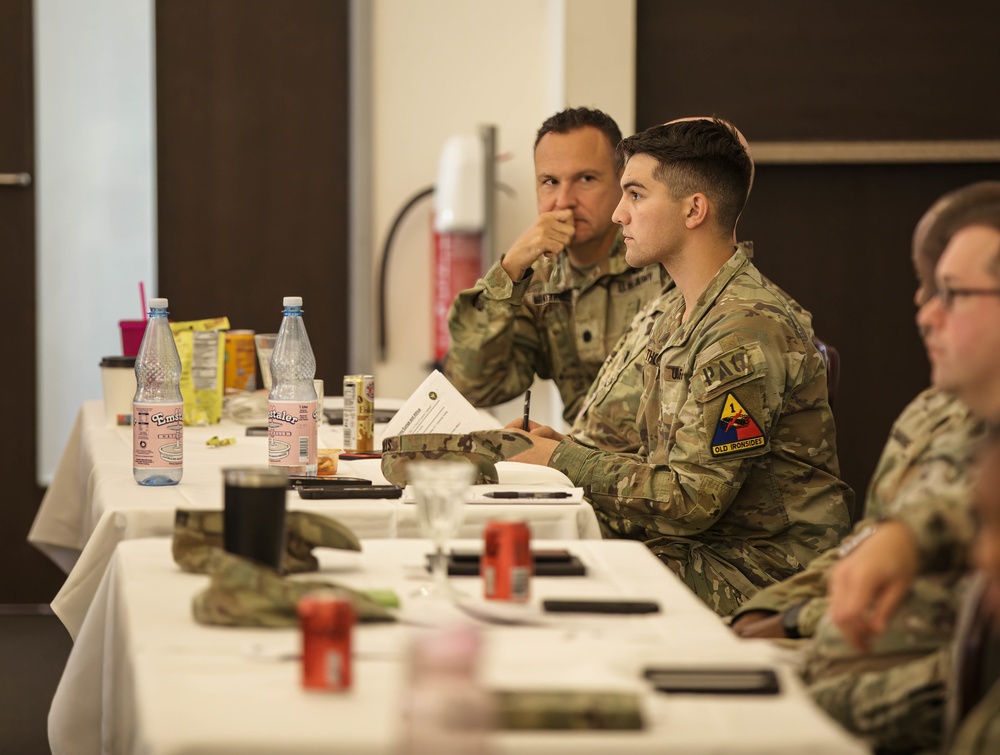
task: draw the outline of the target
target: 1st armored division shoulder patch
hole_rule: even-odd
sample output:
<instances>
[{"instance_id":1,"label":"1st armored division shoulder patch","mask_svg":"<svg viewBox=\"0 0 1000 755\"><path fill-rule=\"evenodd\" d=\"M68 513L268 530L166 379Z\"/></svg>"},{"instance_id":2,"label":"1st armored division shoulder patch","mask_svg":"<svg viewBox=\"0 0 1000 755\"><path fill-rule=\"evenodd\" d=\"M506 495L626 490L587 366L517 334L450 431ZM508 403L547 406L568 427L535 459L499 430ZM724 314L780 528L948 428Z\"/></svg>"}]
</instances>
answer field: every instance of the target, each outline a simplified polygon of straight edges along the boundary
<instances>
[{"instance_id":1,"label":"1st armored division shoulder patch","mask_svg":"<svg viewBox=\"0 0 1000 755\"><path fill-rule=\"evenodd\" d=\"M758 423L741 404L732 391L726 394L724 406L711 442L711 454L715 457L723 456L766 445L766 438Z\"/></svg>"}]
</instances>

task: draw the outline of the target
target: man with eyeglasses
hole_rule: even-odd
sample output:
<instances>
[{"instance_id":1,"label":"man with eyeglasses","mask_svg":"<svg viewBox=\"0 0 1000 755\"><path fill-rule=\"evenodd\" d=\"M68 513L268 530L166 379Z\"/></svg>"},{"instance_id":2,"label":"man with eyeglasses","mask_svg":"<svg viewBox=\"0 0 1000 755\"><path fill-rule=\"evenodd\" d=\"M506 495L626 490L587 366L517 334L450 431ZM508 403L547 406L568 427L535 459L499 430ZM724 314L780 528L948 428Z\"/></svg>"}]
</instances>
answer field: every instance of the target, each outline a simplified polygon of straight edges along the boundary
<instances>
[{"instance_id":1,"label":"man with eyeglasses","mask_svg":"<svg viewBox=\"0 0 1000 755\"><path fill-rule=\"evenodd\" d=\"M955 224L950 241L935 271L936 292L920 309L916 318L931 359L933 385L957 395L973 412L993 428L1000 427L1000 182L981 183L982 201ZM901 599L907 594L917 573L938 571L967 560L973 527L967 506L959 510L933 509L883 521L832 570L829 586L830 615L849 641L858 648L867 648L885 629Z\"/></svg>"},{"instance_id":2,"label":"man with eyeglasses","mask_svg":"<svg viewBox=\"0 0 1000 755\"><path fill-rule=\"evenodd\" d=\"M906 518L912 511L957 510L968 508L974 448L983 434L983 426L954 395L931 386L906 407L893 426L867 492L864 514L844 548L830 550L809 564L804 571L751 597L734 617L730 627L743 638L798 638L799 669L811 695L831 716L878 751L924 751L941 747L944 709L951 664L950 644L963 591L965 568L961 563L939 573L921 576L870 653L849 647L838 629L827 620L826 587L832 567L884 517ZM955 190L938 200L918 222L913 238L913 260L919 282L916 300L922 306L934 295L934 269L948 243L952 225L983 200L982 185ZM992 189L1000 200L1000 182Z\"/></svg>"}]
</instances>

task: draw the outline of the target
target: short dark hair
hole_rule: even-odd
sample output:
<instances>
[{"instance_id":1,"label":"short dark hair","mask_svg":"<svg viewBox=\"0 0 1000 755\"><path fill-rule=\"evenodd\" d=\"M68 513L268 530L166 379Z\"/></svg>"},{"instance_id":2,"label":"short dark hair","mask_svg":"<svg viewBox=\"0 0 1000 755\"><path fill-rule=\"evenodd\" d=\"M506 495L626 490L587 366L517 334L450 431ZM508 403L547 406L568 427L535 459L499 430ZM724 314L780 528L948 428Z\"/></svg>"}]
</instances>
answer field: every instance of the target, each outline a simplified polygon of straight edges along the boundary
<instances>
[{"instance_id":1,"label":"short dark hair","mask_svg":"<svg viewBox=\"0 0 1000 755\"><path fill-rule=\"evenodd\" d=\"M549 133L565 134L586 127L593 127L600 131L607 139L617 168L620 172L623 164L623 159L617 152L617 148L622 139L621 131L612 117L600 110L581 107L567 109L552 115L543 122L537 133L534 145L536 149L542 138Z\"/></svg>"},{"instance_id":2,"label":"short dark hair","mask_svg":"<svg viewBox=\"0 0 1000 755\"><path fill-rule=\"evenodd\" d=\"M626 160L638 154L647 154L659 163L653 177L668 186L674 199L700 192L706 194L715 206L718 225L726 232L733 230L747 200L753 169L753 164L734 127L726 121L716 118L679 121L653 127L623 140L619 146L619 151Z\"/></svg>"},{"instance_id":3,"label":"short dark hair","mask_svg":"<svg viewBox=\"0 0 1000 755\"><path fill-rule=\"evenodd\" d=\"M982 225L1000 232L1000 181L982 181L955 190L945 195L935 203L930 212L936 209L938 214L926 233L923 250L916 251L924 265L934 266L953 236L964 228L975 225ZM1000 280L1000 246L997 253L989 265L988 271Z\"/></svg>"},{"instance_id":4,"label":"short dark hair","mask_svg":"<svg viewBox=\"0 0 1000 755\"><path fill-rule=\"evenodd\" d=\"M1000 233L1000 181L981 181L959 190L966 198L969 206L954 214L954 218L948 227L948 238L971 225L983 225ZM1000 246L998 246L996 252L986 269L995 279L1000 280Z\"/></svg>"}]
</instances>

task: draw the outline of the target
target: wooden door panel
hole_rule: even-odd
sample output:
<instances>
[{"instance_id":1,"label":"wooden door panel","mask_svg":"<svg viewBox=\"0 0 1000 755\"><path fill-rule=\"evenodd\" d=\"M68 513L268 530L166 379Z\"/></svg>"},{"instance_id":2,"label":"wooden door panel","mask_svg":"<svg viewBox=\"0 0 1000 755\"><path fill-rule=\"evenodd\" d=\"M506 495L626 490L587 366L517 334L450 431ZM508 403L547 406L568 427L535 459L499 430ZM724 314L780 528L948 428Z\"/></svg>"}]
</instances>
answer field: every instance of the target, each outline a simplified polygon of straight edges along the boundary
<instances>
[{"instance_id":1,"label":"wooden door panel","mask_svg":"<svg viewBox=\"0 0 1000 755\"><path fill-rule=\"evenodd\" d=\"M170 0L156 5L159 294L170 298L171 318L185 320L226 314L233 327L273 333L280 325L282 296L302 295L309 334L317 357L317 377L336 387L346 370L348 341L348 93L348 3L344 0L296 0L287 4L260 0Z\"/></svg>"},{"instance_id":2,"label":"wooden door panel","mask_svg":"<svg viewBox=\"0 0 1000 755\"><path fill-rule=\"evenodd\" d=\"M35 285L35 194L33 186L19 187L0 185L0 237L5 279L10 282L0 300L0 322L4 323L6 336L5 353L10 356L0 377L0 391L11 403L8 416L16 430L0 433L0 458L4 459L0 517L0 603L48 603L61 583L61 572L25 540L43 493L37 483L37 431ZM0 0L0 114L0 173L34 173L33 61L33 24L31 0Z\"/></svg>"}]
</instances>

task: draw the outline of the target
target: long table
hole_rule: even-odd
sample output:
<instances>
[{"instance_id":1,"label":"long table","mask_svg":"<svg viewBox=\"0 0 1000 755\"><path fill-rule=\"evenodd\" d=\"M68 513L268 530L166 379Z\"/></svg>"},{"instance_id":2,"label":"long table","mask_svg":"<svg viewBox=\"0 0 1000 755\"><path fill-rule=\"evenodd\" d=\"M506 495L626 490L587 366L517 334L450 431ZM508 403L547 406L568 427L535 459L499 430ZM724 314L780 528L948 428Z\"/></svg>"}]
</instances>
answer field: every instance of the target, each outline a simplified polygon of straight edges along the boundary
<instances>
[{"instance_id":1,"label":"long table","mask_svg":"<svg viewBox=\"0 0 1000 755\"><path fill-rule=\"evenodd\" d=\"M74 638L117 544L126 539L171 535L176 508L222 508L222 467L267 463L267 437L246 437L245 426L229 420L208 427L185 427L184 477L178 486L144 487L134 483L131 465L132 428L108 425L101 400L83 403L52 481L27 538L69 574L51 606ZM512 516L528 520L536 538L600 538L599 526L591 506L584 502L558 505L502 504L468 506L460 536L477 538L490 518ZM287 508L317 512L338 519L363 538L395 538L420 537L420 528L413 505L397 500L303 500L290 491ZM377 461L342 462L337 472L383 482ZM322 425L319 432L320 447L340 448L343 434L340 426ZM214 436L236 439L232 445L212 447L205 443Z\"/></svg>"},{"instance_id":2,"label":"long table","mask_svg":"<svg viewBox=\"0 0 1000 755\"><path fill-rule=\"evenodd\" d=\"M738 638L640 543L625 541L534 541L537 547L565 547L579 557L589 569L586 577L534 577L531 597L630 597L659 601L662 613L644 616L589 617L531 613L547 622L540 626L508 626L473 619L446 604L428 612L429 604L407 598L424 577L419 567L431 545L423 540L367 540L361 553L323 551L319 577L360 589L393 588L402 598L404 615L444 624L460 619L474 622L484 631L483 683L490 688L629 691L639 692L647 728L641 731L559 732L493 732L488 740L493 755L567 753L730 753L849 755L868 752L814 706L790 669L781 666L772 646ZM49 737L54 755L97 755L104 752L161 755L392 753L403 732L400 711L407 681L406 650L418 628L405 624L356 626L354 632L354 683L351 691L340 694L305 693L299 684L298 630L217 627L196 624L191 614L192 597L207 586L208 577L181 572L171 561L169 539L128 540L119 544L77 638L49 713ZM783 691L776 696L661 694L642 681L641 669L649 664L697 666L769 666L777 669ZM470 596L481 595L482 580L471 576L451 581ZM482 541L456 542L455 547L477 547ZM481 610L497 609L482 601Z\"/></svg>"}]
</instances>

